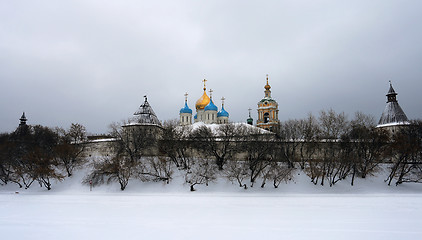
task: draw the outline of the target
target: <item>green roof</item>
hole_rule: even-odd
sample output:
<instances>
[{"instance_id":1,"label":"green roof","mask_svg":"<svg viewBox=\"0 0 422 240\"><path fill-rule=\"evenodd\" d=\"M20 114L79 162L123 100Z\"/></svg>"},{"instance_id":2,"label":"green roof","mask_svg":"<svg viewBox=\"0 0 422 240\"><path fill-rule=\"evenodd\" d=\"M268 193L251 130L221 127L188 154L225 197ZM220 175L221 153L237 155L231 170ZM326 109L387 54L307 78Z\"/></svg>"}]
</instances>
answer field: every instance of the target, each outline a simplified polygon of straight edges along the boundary
<instances>
[{"instance_id":1,"label":"green roof","mask_svg":"<svg viewBox=\"0 0 422 240\"><path fill-rule=\"evenodd\" d=\"M274 99L270 98L264 98L259 102L267 102L265 101L270 102L276 102Z\"/></svg>"}]
</instances>

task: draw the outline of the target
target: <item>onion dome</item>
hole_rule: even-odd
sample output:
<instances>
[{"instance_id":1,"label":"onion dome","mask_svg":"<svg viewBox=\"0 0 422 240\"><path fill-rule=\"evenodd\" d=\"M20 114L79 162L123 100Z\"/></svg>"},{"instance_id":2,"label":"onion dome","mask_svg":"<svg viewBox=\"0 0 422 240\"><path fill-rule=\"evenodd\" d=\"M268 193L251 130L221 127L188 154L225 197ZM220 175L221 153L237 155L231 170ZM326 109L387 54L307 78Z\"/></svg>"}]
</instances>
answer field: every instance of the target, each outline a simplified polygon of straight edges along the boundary
<instances>
[{"instance_id":1,"label":"onion dome","mask_svg":"<svg viewBox=\"0 0 422 240\"><path fill-rule=\"evenodd\" d=\"M194 117L194 119L197 119L197 114L195 114Z\"/></svg>"},{"instance_id":2,"label":"onion dome","mask_svg":"<svg viewBox=\"0 0 422 240\"><path fill-rule=\"evenodd\" d=\"M271 87L268 82L268 73L266 76L266 85L263 87L267 90L270 90L271 88Z\"/></svg>"},{"instance_id":3,"label":"onion dome","mask_svg":"<svg viewBox=\"0 0 422 240\"><path fill-rule=\"evenodd\" d=\"M180 114L185 113L192 114L192 110L188 107L187 103L187 99L188 93L185 93L185 105L182 109L181 107Z\"/></svg>"},{"instance_id":4,"label":"onion dome","mask_svg":"<svg viewBox=\"0 0 422 240\"><path fill-rule=\"evenodd\" d=\"M180 113L187 113L192 114L192 110L188 107L187 102L185 102L185 106L184 107L180 109Z\"/></svg>"},{"instance_id":5,"label":"onion dome","mask_svg":"<svg viewBox=\"0 0 422 240\"><path fill-rule=\"evenodd\" d=\"M218 111L218 108L213 102L211 98L210 101L208 105L203 109L206 111Z\"/></svg>"},{"instance_id":6,"label":"onion dome","mask_svg":"<svg viewBox=\"0 0 422 240\"><path fill-rule=\"evenodd\" d=\"M252 125L253 125L253 118L251 116L251 110L253 109L249 108L248 111L249 109L249 116L247 120L247 124Z\"/></svg>"},{"instance_id":7,"label":"onion dome","mask_svg":"<svg viewBox=\"0 0 422 240\"><path fill-rule=\"evenodd\" d=\"M202 96L196 101L196 105L195 106L197 110L203 110L210 102L210 98L206 93L206 86L205 84L207 80L205 78L203 81L204 85L204 89L203 87L204 92Z\"/></svg>"},{"instance_id":8,"label":"onion dome","mask_svg":"<svg viewBox=\"0 0 422 240\"><path fill-rule=\"evenodd\" d=\"M204 92L202 96L196 101L196 108L197 110L201 110L205 108L210 102L210 99L206 93L205 89Z\"/></svg>"},{"instance_id":9,"label":"onion dome","mask_svg":"<svg viewBox=\"0 0 422 240\"><path fill-rule=\"evenodd\" d=\"M229 113L224 109L224 106L222 106L221 112L220 110L217 114L217 117L229 117Z\"/></svg>"}]
</instances>

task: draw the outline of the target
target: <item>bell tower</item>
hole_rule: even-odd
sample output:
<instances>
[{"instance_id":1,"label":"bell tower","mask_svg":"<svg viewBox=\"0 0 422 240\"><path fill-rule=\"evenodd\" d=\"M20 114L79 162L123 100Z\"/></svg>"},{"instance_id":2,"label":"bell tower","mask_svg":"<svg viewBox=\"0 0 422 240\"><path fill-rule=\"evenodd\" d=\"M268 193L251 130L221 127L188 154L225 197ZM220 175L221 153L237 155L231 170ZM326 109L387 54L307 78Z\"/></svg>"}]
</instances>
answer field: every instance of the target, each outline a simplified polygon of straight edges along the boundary
<instances>
[{"instance_id":1,"label":"bell tower","mask_svg":"<svg viewBox=\"0 0 422 240\"><path fill-rule=\"evenodd\" d=\"M266 85L264 86L265 92L264 90L265 96L262 100L258 102L258 114L257 127L273 132L277 132L278 130L279 125L278 114L279 110L278 109L278 104L271 96L271 86L269 85L268 78L268 73L266 76Z\"/></svg>"}]
</instances>

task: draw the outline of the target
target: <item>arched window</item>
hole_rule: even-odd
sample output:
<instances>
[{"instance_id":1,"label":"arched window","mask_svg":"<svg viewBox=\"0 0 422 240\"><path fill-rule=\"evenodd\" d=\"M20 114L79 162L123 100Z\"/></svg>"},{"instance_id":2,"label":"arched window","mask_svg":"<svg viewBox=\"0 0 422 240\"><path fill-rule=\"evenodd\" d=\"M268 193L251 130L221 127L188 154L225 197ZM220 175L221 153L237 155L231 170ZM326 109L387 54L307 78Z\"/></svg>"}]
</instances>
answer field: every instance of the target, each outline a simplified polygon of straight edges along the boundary
<instances>
[{"instance_id":1,"label":"arched window","mask_svg":"<svg viewBox=\"0 0 422 240\"><path fill-rule=\"evenodd\" d=\"M267 112L268 113L264 113L264 123L268 123L269 121L269 113Z\"/></svg>"}]
</instances>

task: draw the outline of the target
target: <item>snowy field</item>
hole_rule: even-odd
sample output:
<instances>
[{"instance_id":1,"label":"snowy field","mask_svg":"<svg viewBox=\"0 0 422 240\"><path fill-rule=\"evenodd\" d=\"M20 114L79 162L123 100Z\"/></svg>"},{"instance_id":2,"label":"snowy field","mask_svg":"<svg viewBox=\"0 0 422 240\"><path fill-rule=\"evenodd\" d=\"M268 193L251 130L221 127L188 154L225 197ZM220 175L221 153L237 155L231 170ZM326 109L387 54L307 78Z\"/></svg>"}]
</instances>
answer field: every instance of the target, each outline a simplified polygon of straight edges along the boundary
<instances>
[{"instance_id":1,"label":"snowy field","mask_svg":"<svg viewBox=\"0 0 422 240\"><path fill-rule=\"evenodd\" d=\"M330 188L310 185L306 178L299 176L296 182L282 185L276 190L269 185L264 189L257 188L244 190L228 183L213 184L208 187L198 186L198 191L189 193L187 185L153 183L149 184L130 182L127 191L120 192L117 185L102 186L90 192L88 187L82 185L77 177L55 185L50 192L36 186L28 190L20 190L13 186L0 187L0 227L1 239L187 239L355 239L422 239L422 187L416 184L389 187L378 179L367 180L367 185L360 181L355 187L351 187L345 182Z\"/></svg>"}]
</instances>

